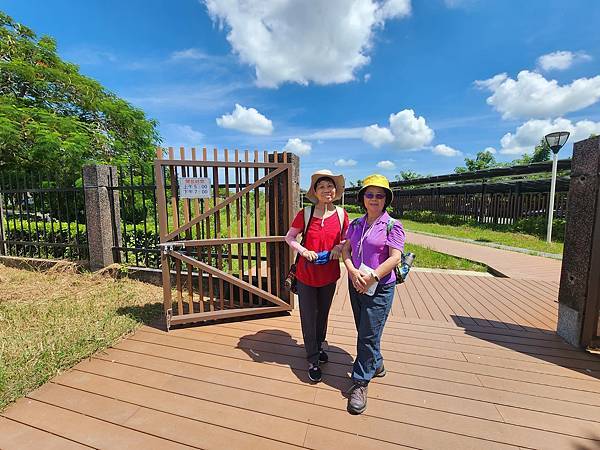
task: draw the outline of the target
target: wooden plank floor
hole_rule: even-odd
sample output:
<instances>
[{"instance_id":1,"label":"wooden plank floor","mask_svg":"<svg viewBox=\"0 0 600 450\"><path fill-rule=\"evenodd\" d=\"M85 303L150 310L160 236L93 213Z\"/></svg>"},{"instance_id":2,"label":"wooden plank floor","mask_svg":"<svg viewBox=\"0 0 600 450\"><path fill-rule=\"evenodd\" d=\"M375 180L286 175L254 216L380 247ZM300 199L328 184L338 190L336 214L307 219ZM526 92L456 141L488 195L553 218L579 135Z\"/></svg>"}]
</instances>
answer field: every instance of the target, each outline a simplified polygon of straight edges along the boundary
<instances>
[{"instance_id":1,"label":"wooden plank floor","mask_svg":"<svg viewBox=\"0 0 600 450\"><path fill-rule=\"evenodd\" d=\"M370 384L368 410L361 416L351 416L345 411L346 401L342 393L348 388L356 336L349 302L342 284L338 290L329 320L328 347L330 362L323 366L323 383L309 384L298 314L175 329L168 333L148 325L110 349L86 360L9 407L0 417L0 449L136 448L155 449L185 448L268 449L274 448L357 449L417 448L488 449L519 448L600 449L600 359L569 346L550 330L555 316L556 284L414 272L409 283L398 288L398 295L384 334L382 348L388 374Z\"/></svg>"},{"instance_id":2,"label":"wooden plank floor","mask_svg":"<svg viewBox=\"0 0 600 450\"><path fill-rule=\"evenodd\" d=\"M442 272L428 272L412 270L408 282L397 286L395 298L391 313L393 317L414 320L447 322L461 326L468 325L542 333L555 331L557 323L558 297L559 283L548 281L538 281L450 274ZM344 268L342 268L342 276L337 288L331 310L351 314L351 307Z\"/></svg>"}]
</instances>

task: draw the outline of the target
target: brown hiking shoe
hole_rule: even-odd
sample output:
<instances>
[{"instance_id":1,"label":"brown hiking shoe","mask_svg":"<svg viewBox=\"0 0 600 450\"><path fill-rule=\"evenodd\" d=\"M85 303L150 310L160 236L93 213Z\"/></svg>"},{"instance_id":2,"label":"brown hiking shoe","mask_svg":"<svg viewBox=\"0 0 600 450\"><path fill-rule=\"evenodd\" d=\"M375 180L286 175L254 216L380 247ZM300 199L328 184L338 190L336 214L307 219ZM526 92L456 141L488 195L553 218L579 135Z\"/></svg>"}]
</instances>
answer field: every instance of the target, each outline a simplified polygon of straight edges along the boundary
<instances>
[{"instance_id":1,"label":"brown hiking shoe","mask_svg":"<svg viewBox=\"0 0 600 450\"><path fill-rule=\"evenodd\" d=\"M378 368L376 370L374 377L384 377L386 374L387 372L382 362L382 365Z\"/></svg>"},{"instance_id":2,"label":"brown hiking shoe","mask_svg":"<svg viewBox=\"0 0 600 450\"><path fill-rule=\"evenodd\" d=\"M367 397L368 385L366 384L355 382L348 392L348 400L347 409L349 413L354 414L359 414L363 413L366 409L367 403Z\"/></svg>"}]
</instances>

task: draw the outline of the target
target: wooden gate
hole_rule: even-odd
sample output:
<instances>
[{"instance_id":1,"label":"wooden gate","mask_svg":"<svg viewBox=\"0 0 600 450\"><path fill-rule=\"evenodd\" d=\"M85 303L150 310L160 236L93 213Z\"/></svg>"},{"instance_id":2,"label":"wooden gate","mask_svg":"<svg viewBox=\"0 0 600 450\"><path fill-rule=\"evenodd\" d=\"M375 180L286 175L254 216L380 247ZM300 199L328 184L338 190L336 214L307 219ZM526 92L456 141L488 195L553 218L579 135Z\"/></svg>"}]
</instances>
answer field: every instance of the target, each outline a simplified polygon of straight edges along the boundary
<instances>
[{"instance_id":1,"label":"wooden gate","mask_svg":"<svg viewBox=\"0 0 600 450\"><path fill-rule=\"evenodd\" d=\"M214 149L212 161L208 159L206 148L200 156L193 147L188 153L181 147L177 160L173 149L169 147L167 160L163 148L158 148L155 163L158 217L159 221L164 306L167 328L175 324L252 315L291 310L293 306L291 298L283 288L283 282L291 261L291 252L284 239L294 213L299 207L298 158L293 154L244 151L241 155L236 149L231 155L226 148L220 161L218 149ZM180 182L195 183L200 177L210 184L209 198L182 198L179 187Z\"/></svg>"}]
</instances>

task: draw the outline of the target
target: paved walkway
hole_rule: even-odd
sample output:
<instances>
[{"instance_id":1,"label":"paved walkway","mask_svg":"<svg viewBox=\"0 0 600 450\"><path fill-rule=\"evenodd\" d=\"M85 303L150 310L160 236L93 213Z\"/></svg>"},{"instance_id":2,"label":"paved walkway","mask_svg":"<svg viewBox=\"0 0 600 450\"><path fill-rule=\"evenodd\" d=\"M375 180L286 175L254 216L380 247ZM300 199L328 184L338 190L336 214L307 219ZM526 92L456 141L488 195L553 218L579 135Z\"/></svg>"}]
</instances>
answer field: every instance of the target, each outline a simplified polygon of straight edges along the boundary
<instances>
[{"instance_id":1,"label":"paved walkway","mask_svg":"<svg viewBox=\"0 0 600 450\"><path fill-rule=\"evenodd\" d=\"M417 233L407 232L407 242L427 247L440 252L486 264L493 269L496 273L506 277L517 279L532 279L559 283L562 261L550 258L530 255L447 239L430 236Z\"/></svg>"}]
</instances>

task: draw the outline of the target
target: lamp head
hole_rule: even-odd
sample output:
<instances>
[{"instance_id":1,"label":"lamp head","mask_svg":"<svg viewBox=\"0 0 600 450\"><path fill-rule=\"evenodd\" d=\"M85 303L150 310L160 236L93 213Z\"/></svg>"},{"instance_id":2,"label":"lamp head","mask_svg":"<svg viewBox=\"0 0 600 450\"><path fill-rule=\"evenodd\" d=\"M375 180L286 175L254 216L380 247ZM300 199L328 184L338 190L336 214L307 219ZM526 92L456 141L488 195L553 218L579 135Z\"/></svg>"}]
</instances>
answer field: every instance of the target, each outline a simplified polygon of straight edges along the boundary
<instances>
[{"instance_id":1,"label":"lamp head","mask_svg":"<svg viewBox=\"0 0 600 450\"><path fill-rule=\"evenodd\" d=\"M554 132L549 134L544 137L546 144L551 149L554 154L557 154L567 141L569 137L570 133L566 131L562 131L558 132Z\"/></svg>"}]
</instances>

